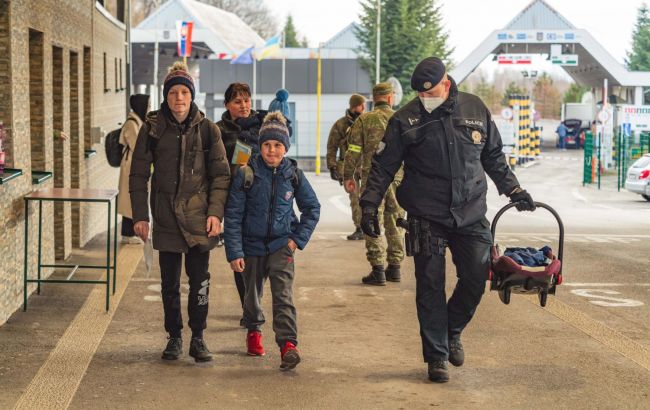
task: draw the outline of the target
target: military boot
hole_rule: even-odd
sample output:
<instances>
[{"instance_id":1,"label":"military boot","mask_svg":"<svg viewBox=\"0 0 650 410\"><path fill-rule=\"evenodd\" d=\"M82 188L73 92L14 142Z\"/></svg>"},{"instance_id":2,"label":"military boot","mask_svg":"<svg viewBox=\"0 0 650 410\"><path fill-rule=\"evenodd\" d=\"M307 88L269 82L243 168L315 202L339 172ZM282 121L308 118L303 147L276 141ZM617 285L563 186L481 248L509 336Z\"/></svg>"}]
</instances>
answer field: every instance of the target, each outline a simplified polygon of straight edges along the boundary
<instances>
[{"instance_id":1,"label":"military boot","mask_svg":"<svg viewBox=\"0 0 650 410\"><path fill-rule=\"evenodd\" d=\"M449 381L449 375L447 367L447 362L442 360L436 360L428 363L428 377L430 381L437 383L444 383Z\"/></svg>"},{"instance_id":2,"label":"military boot","mask_svg":"<svg viewBox=\"0 0 650 410\"><path fill-rule=\"evenodd\" d=\"M365 238L361 228L357 227L355 231L351 234L347 236L347 240L362 240Z\"/></svg>"},{"instance_id":3,"label":"military boot","mask_svg":"<svg viewBox=\"0 0 650 410\"><path fill-rule=\"evenodd\" d=\"M385 271L385 276L387 281L396 282L400 282L401 278L400 265L393 265L389 264L387 269Z\"/></svg>"},{"instance_id":4,"label":"military boot","mask_svg":"<svg viewBox=\"0 0 650 410\"><path fill-rule=\"evenodd\" d=\"M372 271L366 276L362 278L362 283L367 285L384 286L386 281L384 266L378 265L372 267Z\"/></svg>"}]
</instances>

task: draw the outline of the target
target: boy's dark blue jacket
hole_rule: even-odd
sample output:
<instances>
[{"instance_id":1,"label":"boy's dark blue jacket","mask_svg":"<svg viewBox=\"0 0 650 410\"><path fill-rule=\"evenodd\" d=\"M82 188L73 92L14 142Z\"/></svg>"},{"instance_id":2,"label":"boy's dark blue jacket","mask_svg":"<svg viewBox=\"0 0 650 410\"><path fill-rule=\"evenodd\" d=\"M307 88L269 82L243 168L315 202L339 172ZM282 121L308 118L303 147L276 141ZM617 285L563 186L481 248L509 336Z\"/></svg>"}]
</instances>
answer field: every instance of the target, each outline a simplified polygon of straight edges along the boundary
<instances>
[{"instance_id":1,"label":"boy's dark blue jacket","mask_svg":"<svg viewBox=\"0 0 650 410\"><path fill-rule=\"evenodd\" d=\"M263 160L260 154L251 157L247 165L254 171L254 180L249 190L244 189L245 172L242 168L238 169L233 178L225 211L224 236L227 260L230 261L247 256L264 256L275 252L288 244L288 240L292 239L301 250L305 247L315 228L320 216L320 204L310 184L302 172L298 173L299 179L297 184L291 182L296 172L296 162L285 157L277 168L269 167ZM293 209L294 197L301 213L299 221L295 216ZM295 193L293 185L298 185Z\"/></svg>"}]
</instances>

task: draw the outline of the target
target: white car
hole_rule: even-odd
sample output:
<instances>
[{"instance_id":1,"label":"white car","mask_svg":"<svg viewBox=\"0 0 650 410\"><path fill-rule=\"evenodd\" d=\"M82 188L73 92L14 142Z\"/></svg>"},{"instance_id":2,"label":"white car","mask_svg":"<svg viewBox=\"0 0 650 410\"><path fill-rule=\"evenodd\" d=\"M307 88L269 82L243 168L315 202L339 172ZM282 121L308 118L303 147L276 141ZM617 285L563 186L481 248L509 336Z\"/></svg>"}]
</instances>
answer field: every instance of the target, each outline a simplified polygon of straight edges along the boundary
<instances>
[{"instance_id":1,"label":"white car","mask_svg":"<svg viewBox=\"0 0 650 410\"><path fill-rule=\"evenodd\" d=\"M625 187L628 191L642 195L646 200L650 201L650 154L646 154L639 158L630 168L627 173L627 178L625 183Z\"/></svg>"}]
</instances>

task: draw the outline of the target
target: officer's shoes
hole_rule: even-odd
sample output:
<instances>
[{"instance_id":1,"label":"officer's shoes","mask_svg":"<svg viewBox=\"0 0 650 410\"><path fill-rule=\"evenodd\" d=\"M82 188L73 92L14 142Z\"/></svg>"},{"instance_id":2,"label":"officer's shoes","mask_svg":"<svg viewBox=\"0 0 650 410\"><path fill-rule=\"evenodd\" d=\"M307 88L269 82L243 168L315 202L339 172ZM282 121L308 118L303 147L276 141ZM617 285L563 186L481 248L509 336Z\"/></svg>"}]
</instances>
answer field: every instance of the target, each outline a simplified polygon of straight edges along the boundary
<instances>
[{"instance_id":1,"label":"officer's shoes","mask_svg":"<svg viewBox=\"0 0 650 410\"><path fill-rule=\"evenodd\" d=\"M367 285L384 286L386 285L386 278L384 268L383 266L373 266L372 270L369 275L362 278L362 283Z\"/></svg>"},{"instance_id":2,"label":"officer's shoes","mask_svg":"<svg viewBox=\"0 0 650 410\"><path fill-rule=\"evenodd\" d=\"M437 383L444 383L449 381L449 375L447 367L447 361L437 360L428 363L428 377L430 381Z\"/></svg>"},{"instance_id":3,"label":"officer's shoes","mask_svg":"<svg viewBox=\"0 0 650 410\"><path fill-rule=\"evenodd\" d=\"M389 264L387 269L385 271L385 277L387 281L394 282L400 282L401 278L400 265L391 265Z\"/></svg>"},{"instance_id":4,"label":"officer's shoes","mask_svg":"<svg viewBox=\"0 0 650 410\"><path fill-rule=\"evenodd\" d=\"M182 353L182 339L175 337L169 337L167 345L165 349L162 354L162 359L167 360L178 360Z\"/></svg>"},{"instance_id":5,"label":"officer's shoes","mask_svg":"<svg viewBox=\"0 0 650 410\"><path fill-rule=\"evenodd\" d=\"M351 234L347 236L347 240L363 240L365 237L361 228L356 228L356 230Z\"/></svg>"},{"instance_id":6,"label":"officer's shoes","mask_svg":"<svg viewBox=\"0 0 650 410\"><path fill-rule=\"evenodd\" d=\"M449 362L453 365L457 367L462 366L464 362L464 355L463 346L460 339L450 339L449 342Z\"/></svg>"},{"instance_id":7,"label":"officer's shoes","mask_svg":"<svg viewBox=\"0 0 650 410\"><path fill-rule=\"evenodd\" d=\"M192 338L190 345L189 355L194 358L196 362L207 362L213 360L211 352L208 349L203 339L201 338Z\"/></svg>"}]
</instances>

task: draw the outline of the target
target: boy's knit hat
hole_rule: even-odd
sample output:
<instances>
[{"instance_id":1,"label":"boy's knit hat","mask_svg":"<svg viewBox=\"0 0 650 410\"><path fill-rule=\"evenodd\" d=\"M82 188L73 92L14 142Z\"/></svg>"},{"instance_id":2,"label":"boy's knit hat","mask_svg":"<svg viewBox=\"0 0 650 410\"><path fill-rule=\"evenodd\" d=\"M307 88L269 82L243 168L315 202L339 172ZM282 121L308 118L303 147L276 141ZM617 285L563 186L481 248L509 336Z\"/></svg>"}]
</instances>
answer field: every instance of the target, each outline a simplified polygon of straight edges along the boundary
<instances>
[{"instance_id":1,"label":"boy's knit hat","mask_svg":"<svg viewBox=\"0 0 650 410\"><path fill-rule=\"evenodd\" d=\"M259 142L260 148L264 141L273 140L281 142L285 147L288 152L290 145L289 131L287 126L285 117L278 111L267 114L264 119L263 123L259 131Z\"/></svg>"}]
</instances>

